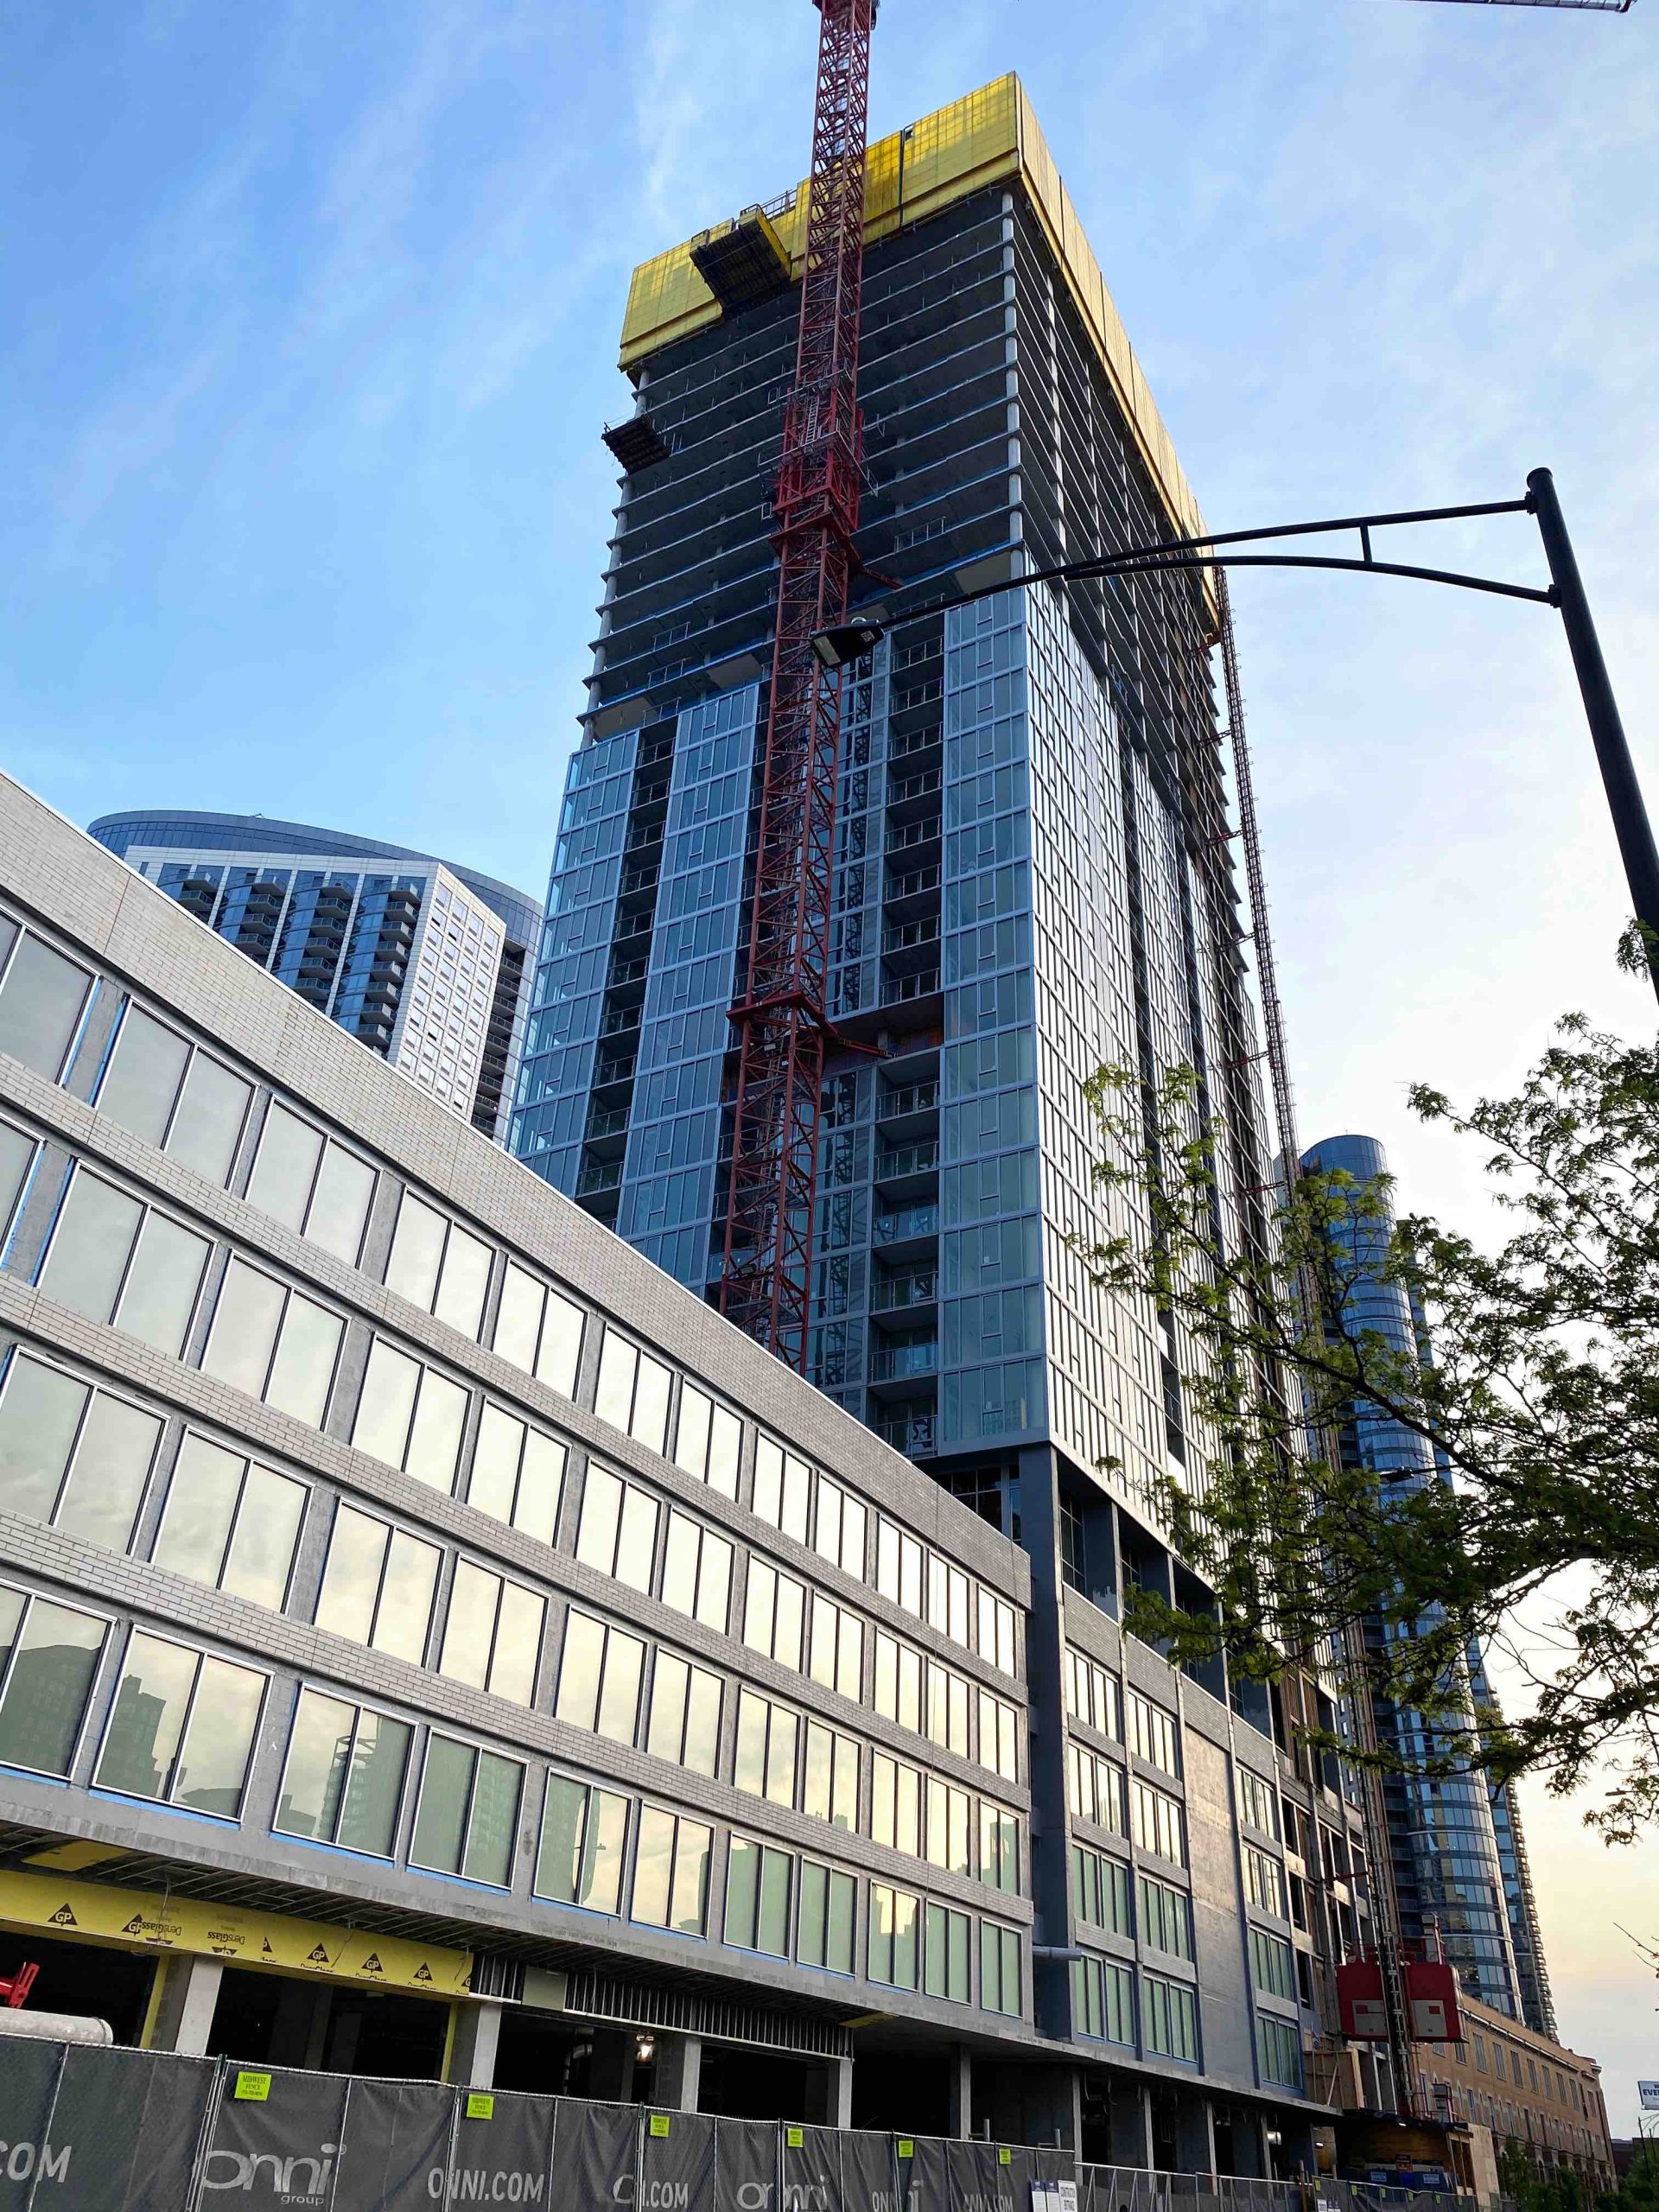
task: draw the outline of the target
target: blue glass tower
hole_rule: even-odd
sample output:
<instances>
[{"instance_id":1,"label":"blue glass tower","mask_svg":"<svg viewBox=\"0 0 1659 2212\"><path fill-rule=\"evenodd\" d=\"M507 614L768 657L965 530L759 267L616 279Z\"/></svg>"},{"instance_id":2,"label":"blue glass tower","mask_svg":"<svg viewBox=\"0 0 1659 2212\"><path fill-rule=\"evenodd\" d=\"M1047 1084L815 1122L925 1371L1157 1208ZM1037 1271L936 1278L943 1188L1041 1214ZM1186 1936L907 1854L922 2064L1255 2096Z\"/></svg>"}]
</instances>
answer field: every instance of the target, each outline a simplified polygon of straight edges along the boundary
<instances>
[{"instance_id":1,"label":"blue glass tower","mask_svg":"<svg viewBox=\"0 0 1659 2212\"><path fill-rule=\"evenodd\" d=\"M1384 1792L1403 1936L1419 1942L1432 1930L1468 1993L1553 2037L1554 2017L1518 1813L1510 1788L1490 1789L1479 1777L1469 1772L1435 1781L1389 1777ZM1426 1444L1395 1421L1362 1410L1344 1435L1344 1450L1402 1493L1449 1476ZM1427 1350L1427 1329L1401 1287L1363 1271L1349 1302L1351 1322L1405 1352ZM1388 1173L1384 1147L1369 1136L1350 1135L1322 1141L1302 1156L1306 1170L1345 1173L1363 1184ZM1379 1704L1378 1732L1409 1755L1433 1748L1433 1726L1423 1715ZM1392 1213L1353 1228L1354 1255L1362 1270L1381 1263L1392 1227ZM1494 1702L1478 1646L1468 1653L1466 1691L1474 1704Z\"/></svg>"}]
</instances>

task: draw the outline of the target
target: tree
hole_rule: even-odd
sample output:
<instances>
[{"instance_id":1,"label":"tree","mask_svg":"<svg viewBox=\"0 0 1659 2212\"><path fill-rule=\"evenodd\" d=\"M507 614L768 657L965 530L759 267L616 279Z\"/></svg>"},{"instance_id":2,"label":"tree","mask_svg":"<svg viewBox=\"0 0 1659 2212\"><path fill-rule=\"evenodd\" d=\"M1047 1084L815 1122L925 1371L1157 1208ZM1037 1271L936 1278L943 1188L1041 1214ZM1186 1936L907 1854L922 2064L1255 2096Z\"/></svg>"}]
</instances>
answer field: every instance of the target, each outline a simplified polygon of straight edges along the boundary
<instances>
[{"instance_id":1,"label":"tree","mask_svg":"<svg viewBox=\"0 0 1659 2212\"><path fill-rule=\"evenodd\" d=\"M1623 2177L1616 2202L1619 2212L1659 2212L1659 2144L1650 2142L1642 2145L1636 2152L1628 2171Z\"/></svg>"},{"instance_id":2,"label":"tree","mask_svg":"<svg viewBox=\"0 0 1659 2212\"><path fill-rule=\"evenodd\" d=\"M1392 1222L1389 1188L1331 1172L1298 1179L1265 1238L1219 1233L1239 1210L1198 1075L1179 1067L1149 1085L1136 1071L1103 1071L1094 1086L1107 1144L1096 1176L1127 1227L1084 1250L1097 1283L1154 1305L1192 1349L1182 1375L1205 1471L1194 1488L1169 1479L1159 1502L1173 1541L1217 1592L1214 1618L1183 1612L1148 1592L1133 1594L1130 1625L1184 1662L1226 1654L1236 1671L1271 1681L1294 1660L1326 1651L1351 1692L1371 1691L1422 1724L1375 1759L1429 1774L1473 1763L1497 1783L1530 1770L1561 1795L1597 1777L1605 1795L1591 1817L1610 1840L1628 1840L1659 1815L1659 1046L1625 1043L1569 1014L1517 1093L1461 1109L1427 1085L1410 1094L1417 1115L1485 1147L1488 1184L1510 1233L1491 1250L1422 1215ZM1531 1685L1531 1709L1509 1717L1468 1701L1467 1655L1506 1639ZM1366 1323L1364 1290L1378 1281L1402 1290L1427 1334L1404 1350ZM1541 1662L1510 1636L1518 1608L1542 1599L1551 1604L1553 1650ZM1367 1464L1366 1432L1380 1424L1408 1443L1410 1479ZM1644 950L1631 932L1620 962L1644 969Z\"/></svg>"}]
</instances>

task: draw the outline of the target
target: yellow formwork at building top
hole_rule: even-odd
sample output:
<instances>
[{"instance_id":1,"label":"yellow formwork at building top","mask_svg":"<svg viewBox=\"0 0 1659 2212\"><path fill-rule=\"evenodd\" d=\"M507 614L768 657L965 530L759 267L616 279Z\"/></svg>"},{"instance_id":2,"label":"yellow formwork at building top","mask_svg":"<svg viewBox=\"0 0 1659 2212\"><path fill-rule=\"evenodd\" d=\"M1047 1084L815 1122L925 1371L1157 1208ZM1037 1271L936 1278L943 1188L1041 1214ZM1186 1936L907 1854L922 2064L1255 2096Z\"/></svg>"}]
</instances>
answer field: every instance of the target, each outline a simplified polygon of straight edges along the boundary
<instances>
[{"instance_id":1,"label":"yellow formwork at building top","mask_svg":"<svg viewBox=\"0 0 1659 2212\"><path fill-rule=\"evenodd\" d=\"M1010 73L869 147L866 178L866 232L872 243L890 234L899 226L900 139L904 221L917 221L994 182L1020 178L1179 536L1198 536L1205 525L1068 193L1019 78ZM620 367L633 371L653 353L720 320L721 308L690 258L692 246L733 226L724 223L639 265L633 272L622 334ZM791 197L767 206L766 213L798 277L803 260L807 186L803 181Z\"/></svg>"}]
</instances>

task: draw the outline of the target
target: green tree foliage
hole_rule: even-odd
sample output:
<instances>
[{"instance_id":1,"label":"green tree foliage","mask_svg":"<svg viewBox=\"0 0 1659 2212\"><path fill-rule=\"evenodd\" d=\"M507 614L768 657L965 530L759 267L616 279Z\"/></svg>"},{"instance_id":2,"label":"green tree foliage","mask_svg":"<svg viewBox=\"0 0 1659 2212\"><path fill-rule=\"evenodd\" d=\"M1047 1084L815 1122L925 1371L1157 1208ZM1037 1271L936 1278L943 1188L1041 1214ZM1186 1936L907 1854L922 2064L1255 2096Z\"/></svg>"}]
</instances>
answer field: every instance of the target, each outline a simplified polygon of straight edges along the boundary
<instances>
[{"instance_id":1,"label":"green tree foliage","mask_svg":"<svg viewBox=\"0 0 1659 2212\"><path fill-rule=\"evenodd\" d=\"M1389 1191L1333 1173L1304 1178L1288 1195L1270 1239L1217 1236L1234 1202L1192 1071L1178 1068L1152 1088L1135 1071L1106 1071L1095 1086L1107 1142L1096 1174L1124 1230L1086 1251L1096 1281L1173 1317L1193 1353L1184 1363L1191 1426L1205 1469L1201 1499L1172 1479L1159 1503L1173 1540L1217 1593L1214 1620L1175 1611L1148 1592L1132 1600L1137 1630L1194 1662L1224 1649L1236 1672L1272 1680L1292 1657L1328 1653L1345 1675L1422 1721L1406 1757L1428 1774L1472 1761L1498 1782L1531 1770L1563 1794L1596 1777L1605 1793L1592 1818L1611 1840L1628 1840L1659 1815L1659 1047L1625 1044L1571 1015L1516 1094L1460 1109L1428 1087L1411 1094L1418 1115L1478 1144L1505 1233L1492 1250L1421 1215L1391 1223ZM1544 1661L1531 1649L1531 1705L1509 1718L1469 1706L1465 1659L1471 1645L1501 1643L1519 1607L1548 1605L1552 1643ZM1353 1294L1369 1275L1398 1286L1428 1326L1433 1361L1367 1327ZM1447 1478L1402 1484L1379 1479L1351 1442L1370 1419L1395 1422L1412 1439L1419 1465Z\"/></svg>"},{"instance_id":2,"label":"green tree foliage","mask_svg":"<svg viewBox=\"0 0 1659 2212\"><path fill-rule=\"evenodd\" d=\"M1619 2212L1659 2212L1659 2144L1649 2142L1636 2152L1629 2172L1623 2177L1616 2202Z\"/></svg>"}]
</instances>

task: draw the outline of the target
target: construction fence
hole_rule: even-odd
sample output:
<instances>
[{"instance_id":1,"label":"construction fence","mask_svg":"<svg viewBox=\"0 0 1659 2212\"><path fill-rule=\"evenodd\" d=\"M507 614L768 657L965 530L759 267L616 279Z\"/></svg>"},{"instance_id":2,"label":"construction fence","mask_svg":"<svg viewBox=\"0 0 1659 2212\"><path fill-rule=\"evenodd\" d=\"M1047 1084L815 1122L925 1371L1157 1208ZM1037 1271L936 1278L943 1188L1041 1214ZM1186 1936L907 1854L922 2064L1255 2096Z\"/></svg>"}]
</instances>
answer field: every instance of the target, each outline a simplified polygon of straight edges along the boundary
<instances>
[{"instance_id":1,"label":"construction fence","mask_svg":"<svg viewBox=\"0 0 1659 2212\"><path fill-rule=\"evenodd\" d=\"M0 2212L392 2212L469 2205L541 2207L550 2212L1385 2212L1379 2192L1322 2181L1314 2188L1080 2164L1061 2151L753 2121L437 2084L242 2066L228 2061L0 2037ZM1458 2199L1414 2196L1410 2212L1451 2212Z\"/></svg>"}]
</instances>

